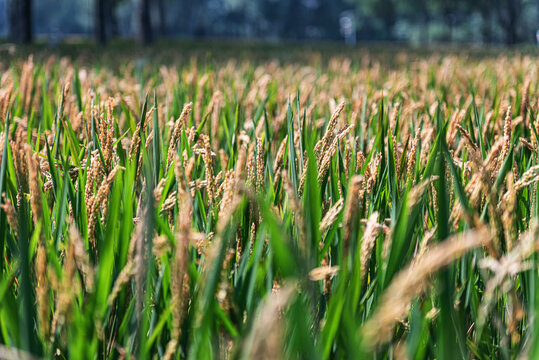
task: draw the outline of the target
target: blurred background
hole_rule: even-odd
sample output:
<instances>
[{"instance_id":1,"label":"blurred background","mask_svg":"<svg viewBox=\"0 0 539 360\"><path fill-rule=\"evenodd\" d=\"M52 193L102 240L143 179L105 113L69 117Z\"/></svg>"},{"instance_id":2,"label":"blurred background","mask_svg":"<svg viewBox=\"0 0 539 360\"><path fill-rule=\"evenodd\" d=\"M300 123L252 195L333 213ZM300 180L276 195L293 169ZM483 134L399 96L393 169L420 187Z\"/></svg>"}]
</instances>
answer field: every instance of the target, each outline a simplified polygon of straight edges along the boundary
<instances>
[{"instance_id":1,"label":"blurred background","mask_svg":"<svg viewBox=\"0 0 539 360\"><path fill-rule=\"evenodd\" d=\"M0 37L12 42L25 43L37 41L55 44L82 39L92 39L101 44L120 38L136 39L144 45L163 38L201 38L252 39L278 42L284 41L337 42L352 44L359 42L395 42L415 44L460 43L489 44L500 44L537 43L536 33L539 28L539 0L283 0L0 0Z\"/></svg>"}]
</instances>

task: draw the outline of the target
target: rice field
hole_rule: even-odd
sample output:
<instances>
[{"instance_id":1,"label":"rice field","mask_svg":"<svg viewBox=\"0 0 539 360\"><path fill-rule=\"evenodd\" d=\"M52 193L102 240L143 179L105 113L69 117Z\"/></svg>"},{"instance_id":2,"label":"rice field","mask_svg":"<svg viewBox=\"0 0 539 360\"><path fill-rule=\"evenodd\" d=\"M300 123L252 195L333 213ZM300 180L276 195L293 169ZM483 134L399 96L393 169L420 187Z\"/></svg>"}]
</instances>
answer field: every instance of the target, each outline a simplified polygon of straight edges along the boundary
<instances>
[{"instance_id":1,"label":"rice field","mask_svg":"<svg viewBox=\"0 0 539 360\"><path fill-rule=\"evenodd\" d=\"M292 53L274 51L270 56L253 59L241 53L219 57L189 50L168 61L131 54L64 58L44 52L0 59L0 358L111 359L425 359L525 359L539 356L539 332L535 319L539 313L538 226L539 136L538 60L532 55L505 53L471 56L461 53L416 53L397 50L384 52L298 50Z\"/></svg>"}]
</instances>

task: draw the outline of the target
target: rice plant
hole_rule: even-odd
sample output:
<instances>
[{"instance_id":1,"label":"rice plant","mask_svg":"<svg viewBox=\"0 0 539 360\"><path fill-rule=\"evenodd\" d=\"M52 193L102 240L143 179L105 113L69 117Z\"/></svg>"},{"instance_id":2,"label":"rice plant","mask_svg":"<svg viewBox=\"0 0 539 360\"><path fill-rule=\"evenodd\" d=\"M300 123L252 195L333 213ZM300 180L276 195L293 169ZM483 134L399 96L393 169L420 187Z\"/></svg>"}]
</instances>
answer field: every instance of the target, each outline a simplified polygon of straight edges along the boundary
<instances>
[{"instance_id":1,"label":"rice plant","mask_svg":"<svg viewBox=\"0 0 539 360\"><path fill-rule=\"evenodd\" d=\"M133 59L80 61L41 55L1 62L0 108L0 358L262 359L291 358L321 359L536 358L539 346L535 320L539 306L537 195L539 177L537 60L529 56L490 56L479 58L456 55L352 52L343 56L330 52L316 57L300 52L295 59L248 60L240 55L214 60L197 54L159 67Z\"/></svg>"}]
</instances>

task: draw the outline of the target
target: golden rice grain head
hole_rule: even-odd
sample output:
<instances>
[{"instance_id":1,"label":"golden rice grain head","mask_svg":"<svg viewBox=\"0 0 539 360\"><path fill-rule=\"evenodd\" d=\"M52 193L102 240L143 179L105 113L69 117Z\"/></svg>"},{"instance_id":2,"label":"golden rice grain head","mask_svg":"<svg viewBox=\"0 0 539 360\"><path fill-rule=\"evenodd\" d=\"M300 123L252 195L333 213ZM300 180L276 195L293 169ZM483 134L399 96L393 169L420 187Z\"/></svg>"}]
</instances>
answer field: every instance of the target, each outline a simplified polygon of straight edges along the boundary
<instances>
[{"instance_id":1,"label":"golden rice grain head","mask_svg":"<svg viewBox=\"0 0 539 360\"><path fill-rule=\"evenodd\" d=\"M3 200L1 205L0 206L1 210L2 209L6 215L9 224L15 236L18 237L19 224L18 223L18 216L10 200L7 198L6 193L3 193L2 196Z\"/></svg>"},{"instance_id":2,"label":"golden rice grain head","mask_svg":"<svg viewBox=\"0 0 539 360\"><path fill-rule=\"evenodd\" d=\"M363 166L364 165L366 160L364 155L362 151L358 151L356 154L356 172L360 172L359 171ZM366 173L365 176L368 176Z\"/></svg>"},{"instance_id":3,"label":"golden rice grain head","mask_svg":"<svg viewBox=\"0 0 539 360\"><path fill-rule=\"evenodd\" d=\"M37 282L36 293L36 303L39 327L42 337L46 339L49 335L50 327L50 315L51 317L49 298L50 284L47 275L47 264L46 251L43 245L39 244L36 251L35 270Z\"/></svg>"},{"instance_id":4,"label":"golden rice grain head","mask_svg":"<svg viewBox=\"0 0 539 360\"><path fill-rule=\"evenodd\" d=\"M0 165L2 161L2 159L3 153L5 145L5 134L6 133L2 132L0 134Z\"/></svg>"},{"instance_id":5,"label":"golden rice grain head","mask_svg":"<svg viewBox=\"0 0 539 360\"><path fill-rule=\"evenodd\" d=\"M95 271L93 266L90 261L89 255L87 251L83 240L79 231L72 223L69 227L69 242L70 246L73 246L74 255L76 264L82 275L86 291L90 293L93 292L94 286L94 281Z\"/></svg>"},{"instance_id":6,"label":"golden rice grain head","mask_svg":"<svg viewBox=\"0 0 539 360\"><path fill-rule=\"evenodd\" d=\"M192 110L192 103L190 102L184 105L182 112L180 116L176 121L173 128L172 133L169 144L168 152L167 157L167 169L170 165L174 157L174 153L176 152L177 143L180 137L182 129L186 126L190 115Z\"/></svg>"},{"instance_id":7,"label":"golden rice grain head","mask_svg":"<svg viewBox=\"0 0 539 360\"><path fill-rule=\"evenodd\" d=\"M430 276L471 250L491 241L491 235L487 228L483 227L452 236L440 244L435 246L395 276L382 296L379 307L369 320L361 327L361 334L366 346L372 349L391 340L395 324L403 319L406 315L414 298L426 289Z\"/></svg>"},{"instance_id":8,"label":"golden rice grain head","mask_svg":"<svg viewBox=\"0 0 539 360\"><path fill-rule=\"evenodd\" d=\"M318 170L318 179L320 183L322 182L328 172L331 161L337 150L339 142L343 140L349 132L353 129L354 125L349 125L338 133L334 138L331 144L323 154L322 160L320 166Z\"/></svg>"},{"instance_id":9,"label":"golden rice grain head","mask_svg":"<svg viewBox=\"0 0 539 360\"><path fill-rule=\"evenodd\" d=\"M133 261L128 261L124 267L123 267L115 281L112 289L108 296L107 301L107 305L112 306L115 300L119 294L125 284L126 284L130 281L135 272L135 267Z\"/></svg>"},{"instance_id":10,"label":"golden rice grain head","mask_svg":"<svg viewBox=\"0 0 539 360\"><path fill-rule=\"evenodd\" d=\"M509 152L512 132L511 113L511 106L508 106L506 113L505 120L504 119L503 137L504 141L502 151L502 161L503 161Z\"/></svg>"},{"instance_id":11,"label":"golden rice grain head","mask_svg":"<svg viewBox=\"0 0 539 360\"><path fill-rule=\"evenodd\" d=\"M324 232L335 223L343 207L343 200L341 197L326 213L321 221L319 226L320 232Z\"/></svg>"},{"instance_id":12,"label":"golden rice grain head","mask_svg":"<svg viewBox=\"0 0 539 360\"><path fill-rule=\"evenodd\" d=\"M467 140L467 144L475 151L478 151L479 149L479 148L476 143L475 143L471 137L471 136L467 130L463 128L460 124L455 125L460 132L463 137Z\"/></svg>"},{"instance_id":13,"label":"golden rice grain head","mask_svg":"<svg viewBox=\"0 0 539 360\"><path fill-rule=\"evenodd\" d=\"M257 149L256 157L257 155L256 162L256 188L257 192L261 193L264 186L265 165L264 156L264 152L263 141L261 137L257 137L256 142L256 151Z\"/></svg>"},{"instance_id":14,"label":"golden rice grain head","mask_svg":"<svg viewBox=\"0 0 539 360\"><path fill-rule=\"evenodd\" d=\"M376 242L377 237L379 232L380 226L377 221L378 221L379 213L375 211L369 216L363 235L361 242L361 250L360 265L361 281L364 282L367 272L368 267L371 257L372 251Z\"/></svg>"},{"instance_id":15,"label":"golden rice grain head","mask_svg":"<svg viewBox=\"0 0 539 360\"><path fill-rule=\"evenodd\" d=\"M26 144L25 148L27 153L27 167L29 171L28 179L30 194L30 202L32 214L35 224L41 219L42 213L42 201L40 181L39 176L40 172L39 165L37 159L37 154L33 154L32 149L30 145Z\"/></svg>"},{"instance_id":16,"label":"golden rice grain head","mask_svg":"<svg viewBox=\"0 0 539 360\"><path fill-rule=\"evenodd\" d=\"M88 215L88 232L89 240L93 245L95 226L98 220L99 214L99 209L106 209L108 200L108 194L112 183L120 167L119 165L116 165L106 178L104 178L101 184L98 189L97 193L91 202L92 206Z\"/></svg>"},{"instance_id":17,"label":"golden rice grain head","mask_svg":"<svg viewBox=\"0 0 539 360\"><path fill-rule=\"evenodd\" d=\"M330 119L325 133L320 141L315 145L314 152L317 156L319 158L325 153L330 143L330 140L333 136L334 131L336 127L338 118L345 106L345 102L343 100L337 107L333 113Z\"/></svg>"},{"instance_id":18,"label":"golden rice grain head","mask_svg":"<svg viewBox=\"0 0 539 360\"><path fill-rule=\"evenodd\" d=\"M320 281L325 279L328 277L334 277L337 273L339 270L339 266L321 266L311 270L309 273L309 279L312 281Z\"/></svg>"},{"instance_id":19,"label":"golden rice grain head","mask_svg":"<svg viewBox=\"0 0 539 360\"><path fill-rule=\"evenodd\" d=\"M417 148L419 143L420 137L420 130L421 129L417 128L415 134L415 136L413 140L411 150L407 159L407 177L409 182L413 181L413 175L415 171L416 162L417 154Z\"/></svg>"},{"instance_id":20,"label":"golden rice grain head","mask_svg":"<svg viewBox=\"0 0 539 360\"><path fill-rule=\"evenodd\" d=\"M255 317L254 324L243 345L242 352L245 358L267 360L285 358L285 351L283 334L285 330L284 318L282 315L287 304L293 301L296 292L294 284L290 284L281 287L271 294L268 298L259 308Z\"/></svg>"},{"instance_id":21,"label":"golden rice grain head","mask_svg":"<svg viewBox=\"0 0 539 360\"><path fill-rule=\"evenodd\" d=\"M205 176L208 183L207 189L210 205L212 205L215 203L217 184L216 180L214 177L213 160L210 142L209 136L205 135L201 135L204 147L203 159L204 165L205 163L206 171Z\"/></svg>"},{"instance_id":22,"label":"golden rice grain head","mask_svg":"<svg viewBox=\"0 0 539 360\"><path fill-rule=\"evenodd\" d=\"M55 333L58 325L62 326L70 320L71 316L71 311L76 297L80 295L80 285L76 277L77 271L75 256L75 250L74 246L67 246L65 257L62 267L62 276L61 280L57 285L56 309L55 310L51 325L51 336Z\"/></svg>"},{"instance_id":23,"label":"golden rice grain head","mask_svg":"<svg viewBox=\"0 0 539 360\"><path fill-rule=\"evenodd\" d=\"M344 210L343 221L343 256L347 255L349 248L354 224L356 223L355 218L357 214L360 203L361 197L360 190L362 189L364 180L363 176L359 175L351 177L350 182L349 189Z\"/></svg>"},{"instance_id":24,"label":"golden rice grain head","mask_svg":"<svg viewBox=\"0 0 539 360\"><path fill-rule=\"evenodd\" d=\"M514 185L515 191L518 191L538 181L539 181L539 165L535 165L531 167L530 167Z\"/></svg>"}]
</instances>

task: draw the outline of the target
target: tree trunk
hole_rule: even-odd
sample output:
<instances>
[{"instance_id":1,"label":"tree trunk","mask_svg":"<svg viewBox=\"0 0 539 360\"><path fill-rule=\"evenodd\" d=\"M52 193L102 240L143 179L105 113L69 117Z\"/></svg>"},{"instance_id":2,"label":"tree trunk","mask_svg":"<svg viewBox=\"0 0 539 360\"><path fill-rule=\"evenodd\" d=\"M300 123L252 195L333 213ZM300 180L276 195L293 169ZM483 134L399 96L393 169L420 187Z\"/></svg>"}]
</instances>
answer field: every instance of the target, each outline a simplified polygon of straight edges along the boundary
<instances>
[{"instance_id":1,"label":"tree trunk","mask_svg":"<svg viewBox=\"0 0 539 360\"><path fill-rule=\"evenodd\" d=\"M106 21L105 0L95 0L95 33L96 39L99 44L103 45L107 42L106 25Z\"/></svg>"},{"instance_id":2,"label":"tree trunk","mask_svg":"<svg viewBox=\"0 0 539 360\"><path fill-rule=\"evenodd\" d=\"M304 12L301 5L300 1L296 0L289 0L287 6L288 4L288 11L287 11L284 19L282 28L283 30L281 36L286 38L297 39L303 38L305 34L304 29Z\"/></svg>"},{"instance_id":3,"label":"tree trunk","mask_svg":"<svg viewBox=\"0 0 539 360\"><path fill-rule=\"evenodd\" d=\"M22 29L21 39L23 43L27 44L31 43L33 39L32 16L32 0L21 0L21 31Z\"/></svg>"},{"instance_id":4,"label":"tree trunk","mask_svg":"<svg viewBox=\"0 0 539 360\"><path fill-rule=\"evenodd\" d=\"M116 14L116 5L117 7L116 1L108 1L107 14L108 12L108 21L110 25L110 35L111 37L115 37L119 36L119 33L118 18Z\"/></svg>"},{"instance_id":5,"label":"tree trunk","mask_svg":"<svg viewBox=\"0 0 539 360\"><path fill-rule=\"evenodd\" d=\"M493 39L492 32L492 20L490 12L486 11L481 12L482 19L480 29L482 40L483 42L488 44L492 43Z\"/></svg>"},{"instance_id":6,"label":"tree trunk","mask_svg":"<svg viewBox=\"0 0 539 360\"><path fill-rule=\"evenodd\" d=\"M517 8L518 4L514 4L519 0L515 1L509 1L507 14L508 20L507 18L506 33L506 43L509 45L514 45L517 41L517 21L518 13Z\"/></svg>"},{"instance_id":7,"label":"tree trunk","mask_svg":"<svg viewBox=\"0 0 539 360\"><path fill-rule=\"evenodd\" d=\"M518 35L517 28L518 24L521 14L521 0L506 0L503 7L497 7L498 11L498 20L502 29L504 30L505 34L505 43L508 45L512 45L518 42Z\"/></svg>"},{"instance_id":8,"label":"tree trunk","mask_svg":"<svg viewBox=\"0 0 539 360\"><path fill-rule=\"evenodd\" d=\"M137 14L139 25L139 40L142 45L148 45L153 41L151 22L150 13L149 0L138 0Z\"/></svg>"},{"instance_id":9,"label":"tree trunk","mask_svg":"<svg viewBox=\"0 0 539 360\"><path fill-rule=\"evenodd\" d=\"M8 2L9 30L10 39L15 42L28 44L32 42L33 38L32 17L32 0L12 0Z\"/></svg>"},{"instance_id":10,"label":"tree trunk","mask_svg":"<svg viewBox=\"0 0 539 360\"><path fill-rule=\"evenodd\" d=\"M423 30L421 36L420 36L422 44L428 44L430 43L429 34L431 19L431 15L428 7L426 2L425 1L422 5L423 9Z\"/></svg>"},{"instance_id":11,"label":"tree trunk","mask_svg":"<svg viewBox=\"0 0 539 360\"><path fill-rule=\"evenodd\" d=\"M21 33L20 28L20 24L18 20L20 11L19 0L8 0L8 5L7 3L8 9L8 35L10 40L14 42L20 42L20 35Z\"/></svg>"},{"instance_id":12,"label":"tree trunk","mask_svg":"<svg viewBox=\"0 0 539 360\"><path fill-rule=\"evenodd\" d=\"M380 16L383 23L383 40L388 41L394 40L394 36L393 32L395 25L397 21L397 16L395 8L395 2L392 0L377 0L376 5L375 12Z\"/></svg>"},{"instance_id":13,"label":"tree trunk","mask_svg":"<svg viewBox=\"0 0 539 360\"><path fill-rule=\"evenodd\" d=\"M164 0L158 0L156 1L159 20L159 31L161 36L166 36L166 18L165 11Z\"/></svg>"}]
</instances>

